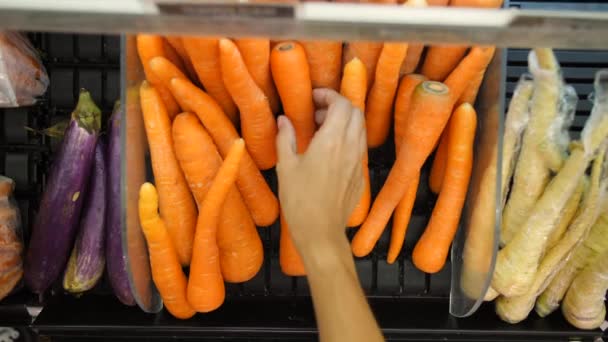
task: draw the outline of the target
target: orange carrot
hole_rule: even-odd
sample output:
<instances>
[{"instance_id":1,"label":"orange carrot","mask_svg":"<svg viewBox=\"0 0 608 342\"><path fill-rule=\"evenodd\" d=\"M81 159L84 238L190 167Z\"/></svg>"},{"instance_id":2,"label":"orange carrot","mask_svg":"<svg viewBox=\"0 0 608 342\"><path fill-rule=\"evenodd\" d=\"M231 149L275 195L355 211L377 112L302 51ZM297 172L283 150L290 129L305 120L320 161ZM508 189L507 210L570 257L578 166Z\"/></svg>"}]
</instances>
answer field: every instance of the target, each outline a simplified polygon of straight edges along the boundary
<instances>
[{"instance_id":1,"label":"orange carrot","mask_svg":"<svg viewBox=\"0 0 608 342\"><path fill-rule=\"evenodd\" d=\"M383 46L383 43L377 42L357 41L355 42L351 42L346 45L343 56L343 63L345 64L356 57L362 61L366 67L367 75L368 89L372 85L375 78L376 68Z\"/></svg>"},{"instance_id":2,"label":"orange carrot","mask_svg":"<svg viewBox=\"0 0 608 342\"><path fill-rule=\"evenodd\" d=\"M427 49L425 60L422 66L421 73L431 80L436 81L444 81L445 79L459 63L465 54L468 48L467 46L454 46L438 45L436 46L432 46Z\"/></svg>"},{"instance_id":3,"label":"orange carrot","mask_svg":"<svg viewBox=\"0 0 608 342\"><path fill-rule=\"evenodd\" d=\"M405 75L410 74L416 71L422 55L424 48L424 44L420 44L416 43L417 44L411 44L409 45L407 54L402 64L400 71L400 75Z\"/></svg>"},{"instance_id":4,"label":"orange carrot","mask_svg":"<svg viewBox=\"0 0 608 342\"><path fill-rule=\"evenodd\" d=\"M377 147L383 144L388 136L390 130L391 116L395 95L399 82L399 70L407 52L408 47L407 43L385 43L378 61L375 79L367 99L365 115L366 119L367 139L369 147Z\"/></svg>"},{"instance_id":5,"label":"orange carrot","mask_svg":"<svg viewBox=\"0 0 608 342\"><path fill-rule=\"evenodd\" d=\"M187 76L172 63L166 58L162 57L155 57L149 60L148 66L152 72L159 77L160 81L164 86L168 87L169 83L165 81L174 78L180 78L187 79Z\"/></svg>"},{"instance_id":6,"label":"orange carrot","mask_svg":"<svg viewBox=\"0 0 608 342\"><path fill-rule=\"evenodd\" d=\"M447 6L449 1L450 0L427 0L428 5L431 6Z\"/></svg>"},{"instance_id":7,"label":"orange carrot","mask_svg":"<svg viewBox=\"0 0 608 342\"><path fill-rule=\"evenodd\" d=\"M139 215L141 224L141 228L145 236L149 253L152 276L154 282L163 300L164 305L171 314L177 318L182 319L187 319L192 317L196 313L187 301L186 294L187 281L186 276L183 272L174 247L164 222L160 217L158 213L158 194L155 187L150 183L145 183L140 187L139 200Z\"/></svg>"},{"instance_id":8,"label":"orange carrot","mask_svg":"<svg viewBox=\"0 0 608 342\"><path fill-rule=\"evenodd\" d=\"M429 178L429 186L431 191L435 194L439 194L441 189L444 177L447 160L447 151L448 147L449 131L445 130L442 135L439 142L432 165Z\"/></svg>"},{"instance_id":9,"label":"orange carrot","mask_svg":"<svg viewBox=\"0 0 608 342\"><path fill-rule=\"evenodd\" d=\"M453 104L458 100L473 81L477 75L485 70L491 61L494 55L495 47L473 47L467 55L450 74L445 81L445 85L449 87Z\"/></svg>"},{"instance_id":10,"label":"orange carrot","mask_svg":"<svg viewBox=\"0 0 608 342\"><path fill-rule=\"evenodd\" d=\"M219 222L217 242L220 252L220 264L224 280L228 282L243 282L252 278L259 270L263 261L263 247L254 223L236 187L233 186L226 198ZM196 116L190 113L181 113L174 120L172 129L174 142L175 153L196 201L200 207L222 163L222 159L212 139Z\"/></svg>"},{"instance_id":11,"label":"orange carrot","mask_svg":"<svg viewBox=\"0 0 608 342\"><path fill-rule=\"evenodd\" d=\"M262 38L244 38L240 39L236 39L235 42L243 58L245 64L251 76L257 85L261 88L268 99L273 113L277 113L279 109L279 101L277 92L273 82L270 67L270 40Z\"/></svg>"},{"instance_id":12,"label":"orange carrot","mask_svg":"<svg viewBox=\"0 0 608 342\"><path fill-rule=\"evenodd\" d=\"M450 0L450 6L461 7L469 7L490 8L498 8L502 6L503 0Z\"/></svg>"},{"instance_id":13,"label":"orange carrot","mask_svg":"<svg viewBox=\"0 0 608 342\"><path fill-rule=\"evenodd\" d=\"M384 229L393 211L403 197L408 186L412 184L413 180L418 175L423 164L434 148L450 116L452 104L449 88L438 82L427 81L420 84L413 93L409 115L406 119L407 125L403 137L400 151L385 183L373 204L366 220L354 237L352 244L352 250L356 256L365 256L371 251Z\"/></svg>"},{"instance_id":14,"label":"orange carrot","mask_svg":"<svg viewBox=\"0 0 608 342\"><path fill-rule=\"evenodd\" d=\"M172 118L179 113L180 109L176 101L171 93L161 81L150 69L148 65L149 62L152 58L160 56L166 57L163 40L162 37L154 35L138 34L136 40L138 54L146 76L146 78L157 90L161 98L167 109L169 116Z\"/></svg>"},{"instance_id":15,"label":"orange carrot","mask_svg":"<svg viewBox=\"0 0 608 342\"><path fill-rule=\"evenodd\" d=\"M216 100L232 123L236 125L238 122L238 115L237 108L226 88L222 79L219 55L219 46L218 39L214 38L186 37L182 37L182 42L186 51L192 62L199 80L211 97Z\"/></svg>"},{"instance_id":16,"label":"orange carrot","mask_svg":"<svg viewBox=\"0 0 608 342\"><path fill-rule=\"evenodd\" d=\"M222 156L226 157L232 143L239 138L237 131L220 107L210 96L187 80L182 78L174 78L169 81L169 88L185 109L195 112L212 137ZM277 219L279 212L278 200L267 184L264 178L247 152L243 158L239 172L237 183L239 189L256 225L261 226L269 226Z\"/></svg>"},{"instance_id":17,"label":"orange carrot","mask_svg":"<svg viewBox=\"0 0 608 342\"><path fill-rule=\"evenodd\" d=\"M407 231L417 192L420 177L419 174L414 177L405 194L395 209L391 234L391 238L387 258L387 263L392 264L395 262L402 248Z\"/></svg>"},{"instance_id":18,"label":"orange carrot","mask_svg":"<svg viewBox=\"0 0 608 342\"><path fill-rule=\"evenodd\" d=\"M466 88L461 96L458 100L458 104L467 103L474 105L477 98L478 93L483 81L488 65L486 67L479 71L472 79ZM495 52L496 51L492 51L492 56L489 57L491 63L492 58Z\"/></svg>"},{"instance_id":19,"label":"orange carrot","mask_svg":"<svg viewBox=\"0 0 608 342\"><path fill-rule=\"evenodd\" d=\"M242 136L246 142L249 153L261 170L266 170L275 166L277 158L275 140L277 132L277 126L267 98L263 92L257 85L249 73L240 53L236 45L230 39L220 39L220 61L223 79L227 89L240 110L241 128Z\"/></svg>"},{"instance_id":20,"label":"orange carrot","mask_svg":"<svg viewBox=\"0 0 608 342\"><path fill-rule=\"evenodd\" d=\"M314 109L312 94L312 88L308 63L304 49L300 44L293 42L283 42L278 45L272 50L271 57L271 65L272 75L276 85L283 107L285 114L290 120L294 126L296 134L297 149L299 154L305 152L311 139L315 132Z\"/></svg>"},{"instance_id":21,"label":"orange carrot","mask_svg":"<svg viewBox=\"0 0 608 342\"><path fill-rule=\"evenodd\" d=\"M196 221L196 207L183 174L176 159L173 149L173 140L171 134L171 123L165 107L156 89L144 81L140 88L140 99L147 139L149 146L152 164L152 168L159 193L160 212L169 232L182 265L187 266L190 262L192 251L192 242Z\"/></svg>"},{"instance_id":22,"label":"orange carrot","mask_svg":"<svg viewBox=\"0 0 608 342\"><path fill-rule=\"evenodd\" d=\"M365 111L365 105L367 85L365 65L357 58L355 58L345 65L341 85L340 93L352 102L352 104L363 112ZM364 152L363 163L364 189L361 197L358 203L348 219L347 226L352 227L359 226L365 219L369 210L371 199L371 194L368 163L368 155L367 150Z\"/></svg>"},{"instance_id":23,"label":"orange carrot","mask_svg":"<svg viewBox=\"0 0 608 342\"><path fill-rule=\"evenodd\" d=\"M330 88L337 91L340 86L340 77L342 65L342 41L302 41L301 44L305 50L310 70L310 76L313 88Z\"/></svg>"},{"instance_id":24,"label":"orange carrot","mask_svg":"<svg viewBox=\"0 0 608 342\"><path fill-rule=\"evenodd\" d=\"M290 235L289 229L283 214L281 210L280 219L281 230L280 233L279 261L282 272L287 275L292 276L304 276L306 274L303 262L296 248Z\"/></svg>"},{"instance_id":25,"label":"orange carrot","mask_svg":"<svg viewBox=\"0 0 608 342\"><path fill-rule=\"evenodd\" d=\"M409 112L410 104L412 95L417 86L427 79L422 75L416 74L411 74L403 77L400 83L397 93L395 103L394 121L395 147L398 154L407 124L406 119Z\"/></svg>"},{"instance_id":26,"label":"orange carrot","mask_svg":"<svg viewBox=\"0 0 608 342\"><path fill-rule=\"evenodd\" d=\"M435 273L440 271L444 265L459 224L462 209L464 205L472 168L473 158L473 148L476 126L476 112L470 104L465 103L457 108L450 120L449 127L449 136L446 171L442 188L427 227L414 249L412 256L413 263L419 269L427 273Z\"/></svg>"},{"instance_id":27,"label":"orange carrot","mask_svg":"<svg viewBox=\"0 0 608 342\"><path fill-rule=\"evenodd\" d=\"M194 241L194 248L187 289L187 298L192 307L199 312L210 312L221 306L225 298L224 282L221 271L217 241L217 233L218 225L225 200L237 177L240 163L246 153L243 139L239 139L234 141L207 194L201 206Z\"/></svg>"},{"instance_id":28,"label":"orange carrot","mask_svg":"<svg viewBox=\"0 0 608 342\"><path fill-rule=\"evenodd\" d=\"M165 36L166 39L169 44L174 50L181 60L183 62L185 70L190 80L196 80L196 72L192 63L186 51L182 41L180 37L176 36Z\"/></svg>"}]
</instances>

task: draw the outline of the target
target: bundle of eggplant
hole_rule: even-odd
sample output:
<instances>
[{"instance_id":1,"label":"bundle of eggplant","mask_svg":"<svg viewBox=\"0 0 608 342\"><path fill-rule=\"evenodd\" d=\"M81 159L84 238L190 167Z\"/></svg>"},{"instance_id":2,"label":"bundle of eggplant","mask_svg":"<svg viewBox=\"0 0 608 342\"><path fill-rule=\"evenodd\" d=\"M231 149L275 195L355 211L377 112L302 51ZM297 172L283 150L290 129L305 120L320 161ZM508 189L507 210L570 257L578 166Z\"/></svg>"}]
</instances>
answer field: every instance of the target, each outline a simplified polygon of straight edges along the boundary
<instances>
[{"instance_id":1,"label":"bundle of eggplant","mask_svg":"<svg viewBox=\"0 0 608 342\"><path fill-rule=\"evenodd\" d=\"M121 239L122 225L120 213L120 166L121 160L120 133L121 107L117 102L110 120L107 140L100 136L101 122L101 111L94 103L89 92L81 90L78 101L65 132L60 148L55 156L32 230L31 240L25 261L25 282L29 289L41 297L62 276L63 288L71 293L81 293L91 289L99 282L106 266L110 284L119 300L127 305L134 305L135 301L129 287L125 256L123 252Z\"/></svg>"},{"instance_id":2,"label":"bundle of eggplant","mask_svg":"<svg viewBox=\"0 0 608 342\"><path fill-rule=\"evenodd\" d=\"M549 49L535 49L530 53L529 66L532 77L525 77L518 83L506 118L503 149L503 212L500 236L501 249L498 254L494 275L486 299L495 300L497 313L505 322L516 323L525 319L533 309L543 317L557 309L563 299L562 311L567 320L576 327L583 329L598 328L605 318L604 296L608 288L608 185L606 153L608 149L608 69L596 73L593 110L583 129L580 140L570 141L568 130L576 108L577 97L573 88L565 84L553 51Z\"/></svg>"}]
</instances>

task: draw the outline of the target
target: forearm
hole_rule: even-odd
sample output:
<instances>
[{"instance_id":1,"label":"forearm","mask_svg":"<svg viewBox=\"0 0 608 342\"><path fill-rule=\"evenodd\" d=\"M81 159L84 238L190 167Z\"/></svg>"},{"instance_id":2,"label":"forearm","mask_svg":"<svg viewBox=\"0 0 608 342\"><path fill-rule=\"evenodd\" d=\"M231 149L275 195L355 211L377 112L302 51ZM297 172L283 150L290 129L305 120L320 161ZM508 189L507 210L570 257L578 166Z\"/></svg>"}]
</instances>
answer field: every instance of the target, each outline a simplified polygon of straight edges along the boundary
<instances>
[{"instance_id":1,"label":"forearm","mask_svg":"<svg viewBox=\"0 0 608 342\"><path fill-rule=\"evenodd\" d=\"M302 253L306 269L316 314L321 341L383 341L383 337L360 286L353 259L346 237L343 242L328 244L322 242L310 247Z\"/></svg>"}]
</instances>

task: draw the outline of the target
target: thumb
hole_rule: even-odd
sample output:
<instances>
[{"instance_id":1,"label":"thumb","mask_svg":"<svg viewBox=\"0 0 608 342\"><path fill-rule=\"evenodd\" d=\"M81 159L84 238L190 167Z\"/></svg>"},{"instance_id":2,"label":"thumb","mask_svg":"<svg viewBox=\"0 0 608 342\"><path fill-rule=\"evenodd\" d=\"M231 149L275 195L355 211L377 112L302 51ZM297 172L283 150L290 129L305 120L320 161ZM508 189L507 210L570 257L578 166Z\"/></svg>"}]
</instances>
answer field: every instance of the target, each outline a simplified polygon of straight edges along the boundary
<instances>
[{"instance_id":1,"label":"thumb","mask_svg":"<svg viewBox=\"0 0 608 342\"><path fill-rule=\"evenodd\" d=\"M297 147L296 143L295 130L291 122L285 115L280 115L277 120L278 132L276 139L276 145L278 157L278 163L290 163L294 161L297 156Z\"/></svg>"}]
</instances>

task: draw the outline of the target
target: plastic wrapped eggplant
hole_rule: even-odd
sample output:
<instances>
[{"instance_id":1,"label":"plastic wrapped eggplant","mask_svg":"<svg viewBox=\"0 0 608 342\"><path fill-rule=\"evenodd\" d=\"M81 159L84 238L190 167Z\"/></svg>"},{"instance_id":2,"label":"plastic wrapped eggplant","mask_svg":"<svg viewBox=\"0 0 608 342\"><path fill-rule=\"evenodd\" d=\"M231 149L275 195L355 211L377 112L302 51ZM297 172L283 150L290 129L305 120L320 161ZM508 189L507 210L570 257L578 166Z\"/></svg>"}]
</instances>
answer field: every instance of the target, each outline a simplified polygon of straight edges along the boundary
<instances>
[{"instance_id":1,"label":"plastic wrapped eggplant","mask_svg":"<svg viewBox=\"0 0 608 342\"><path fill-rule=\"evenodd\" d=\"M89 290L94 287L102 276L105 264L105 226L106 204L106 182L107 172L105 160L106 147L100 138L96 146L92 173L89 184L81 218L78 234L64 274L63 283L64 289L72 293L79 293Z\"/></svg>"},{"instance_id":2,"label":"plastic wrapped eggplant","mask_svg":"<svg viewBox=\"0 0 608 342\"><path fill-rule=\"evenodd\" d=\"M95 104L87 91L81 90L77 106L72 113L70 123L67 129L61 146L54 160L48 180L32 230L32 234L25 264L25 283L34 293L42 295L60 275L66 264L77 229L86 188L93 163L95 147L97 143L100 128L101 112Z\"/></svg>"}]
</instances>

